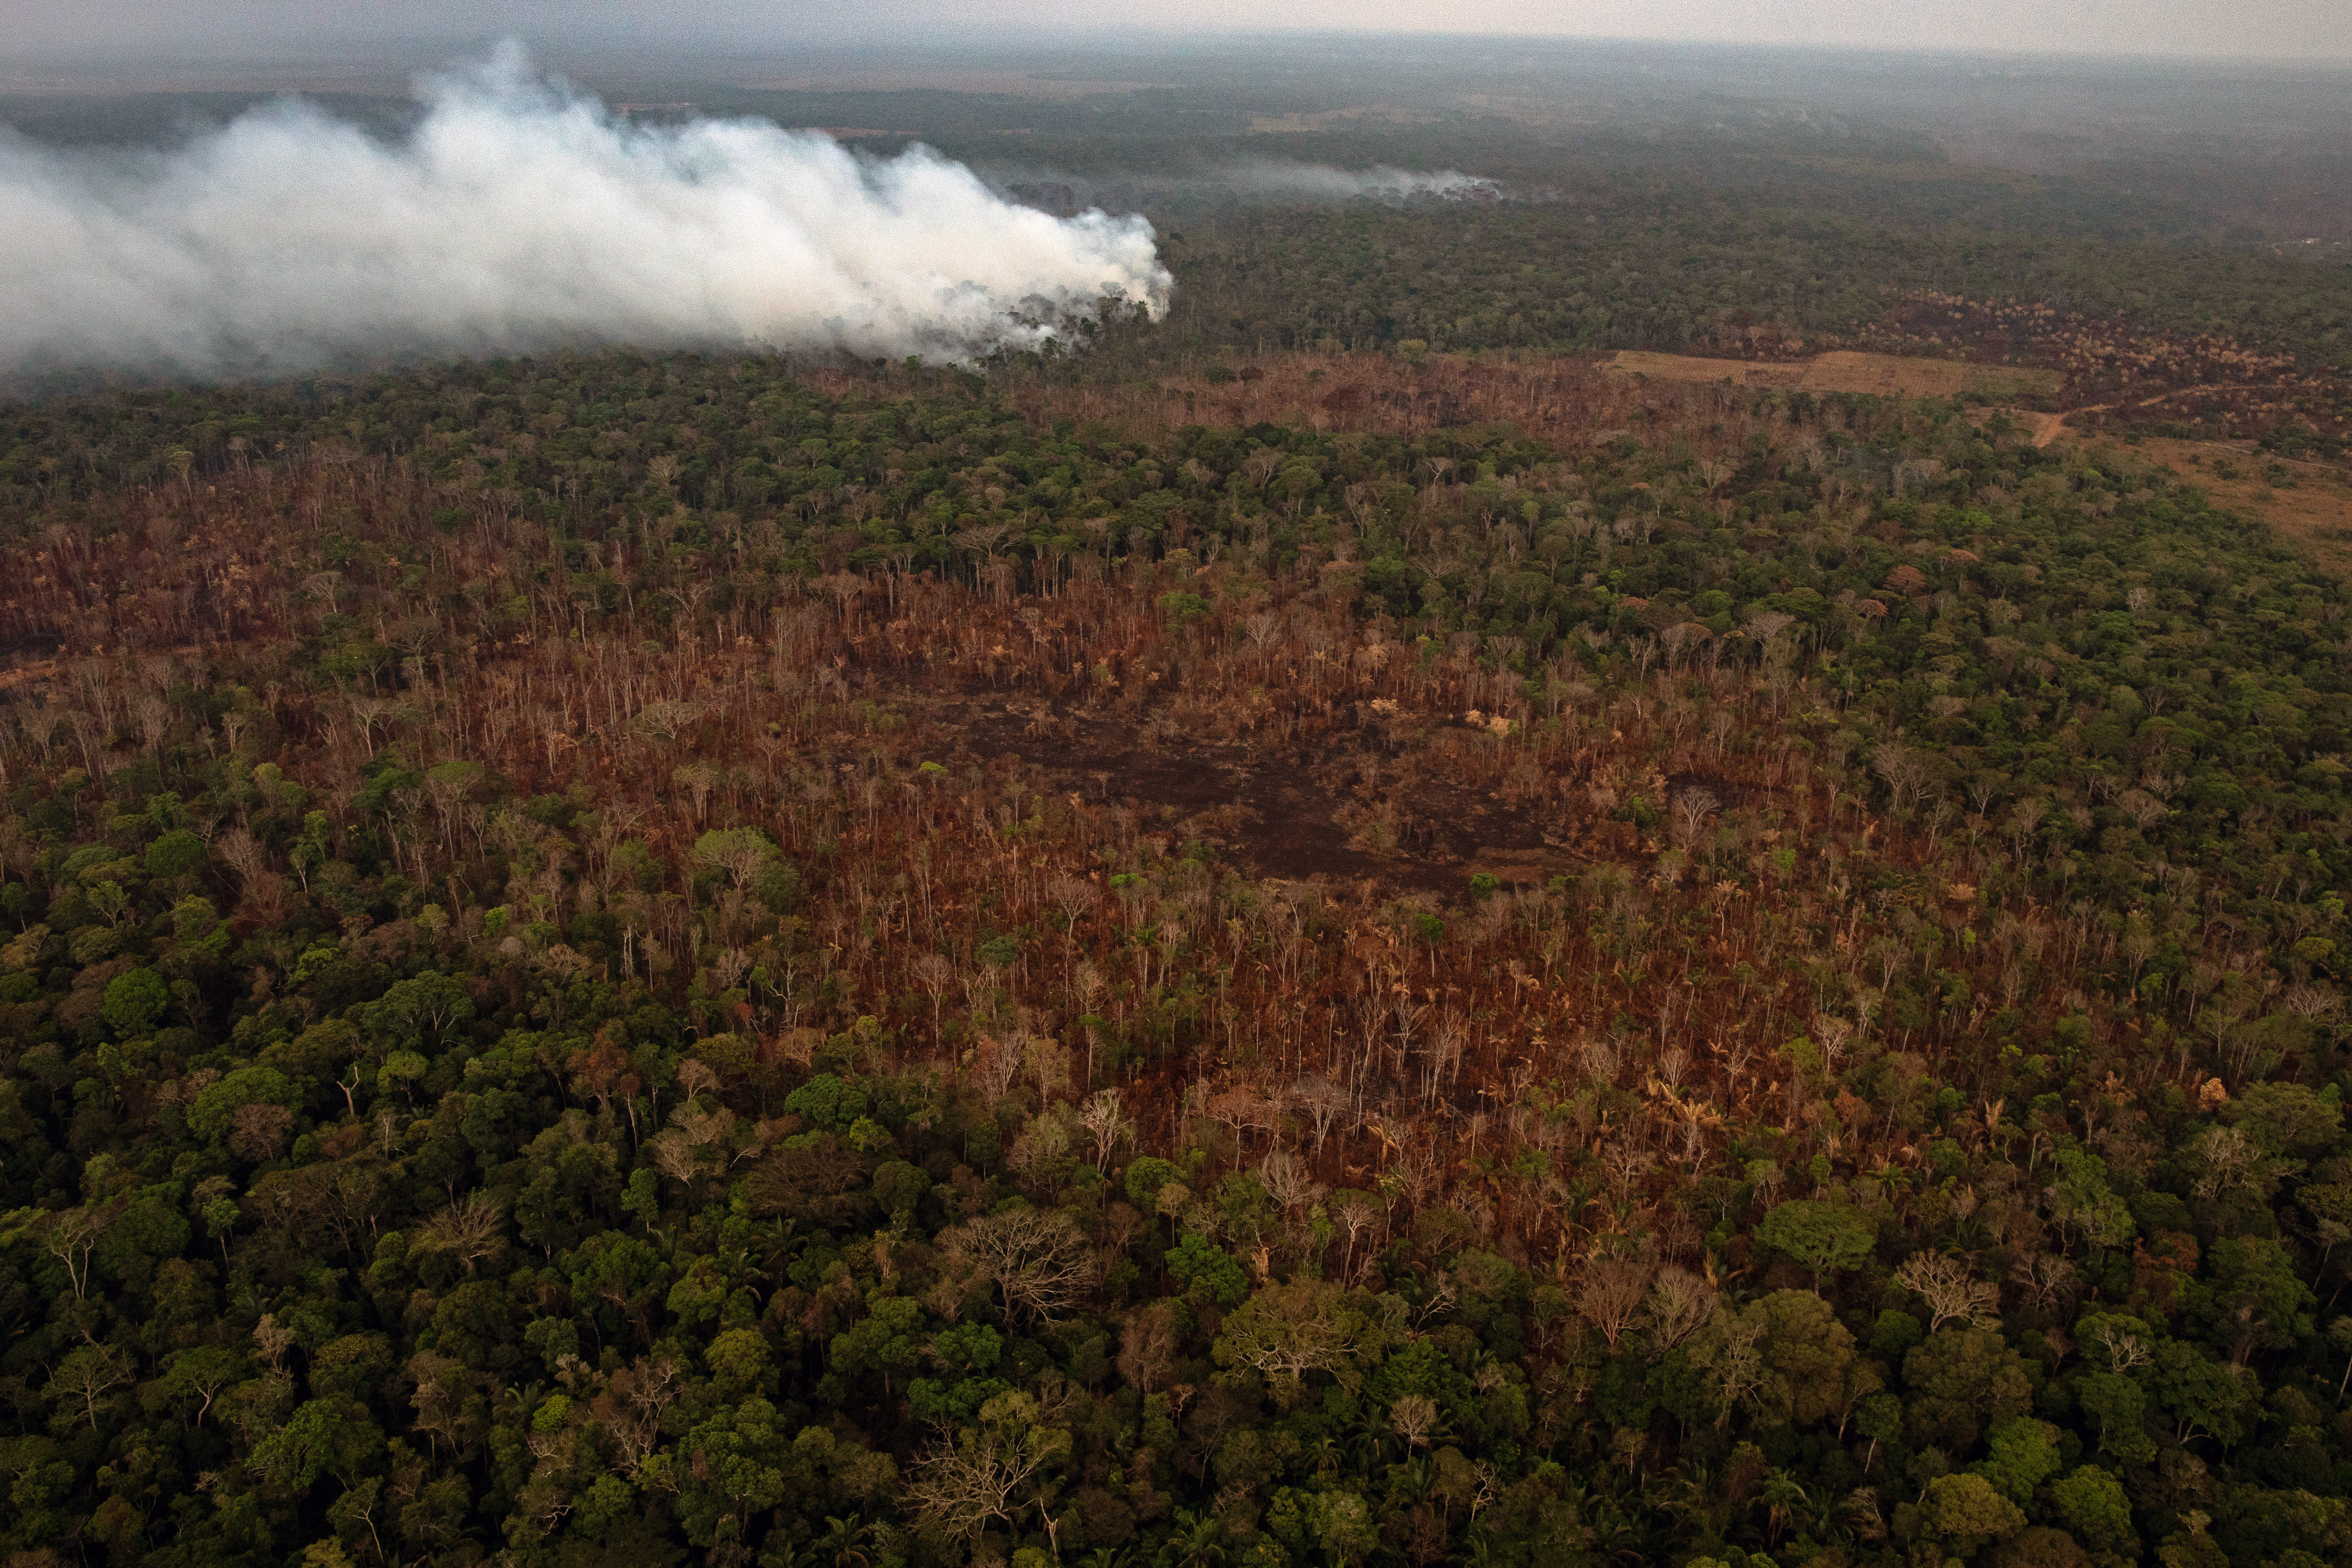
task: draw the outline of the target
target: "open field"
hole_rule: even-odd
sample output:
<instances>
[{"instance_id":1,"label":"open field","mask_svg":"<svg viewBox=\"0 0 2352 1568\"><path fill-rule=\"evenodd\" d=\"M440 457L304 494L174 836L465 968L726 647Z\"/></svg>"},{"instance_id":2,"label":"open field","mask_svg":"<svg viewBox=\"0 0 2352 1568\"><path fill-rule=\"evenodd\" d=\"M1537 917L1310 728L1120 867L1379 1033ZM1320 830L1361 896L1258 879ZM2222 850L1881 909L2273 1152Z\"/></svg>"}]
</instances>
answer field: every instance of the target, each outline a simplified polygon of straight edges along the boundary
<instances>
[{"instance_id":1,"label":"open field","mask_svg":"<svg viewBox=\"0 0 2352 1568\"><path fill-rule=\"evenodd\" d=\"M2032 432L2034 446L2043 448L2063 441L2090 446L2095 462L2151 463L2201 489L2217 504L2263 521L2316 563L2337 575L2352 575L2352 478L2340 467L2325 462L2287 460L2257 449L2252 442L2210 442L2149 437L2119 447L2110 432L2084 430L2066 423L2068 416L2014 408L1985 409L1985 415L2002 414Z\"/></svg>"},{"instance_id":2,"label":"open field","mask_svg":"<svg viewBox=\"0 0 2352 1568\"><path fill-rule=\"evenodd\" d=\"M2352 575L2352 479L2340 468L2326 463L2285 461L2253 448L2250 443L2220 443L2150 438L2127 448L2137 460L2159 464L2203 489L2215 503L2262 520L2319 565L2339 575Z\"/></svg>"},{"instance_id":3,"label":"open field","mask_svg":"<svg viewBox=\"0 0 2352 1568\"><path fill-rule=\"evenodd\" d=\"M1627 351L1606 361L1608 370L1678 382L1714 383L1727 379L1737 385L1821 393L1852 393L1909 396L1945 396L1970 391L2011 396L2054 393L2064 377L2055 371L2020 366L1971 364L1963 362L1848 351L1829 352L1804 361L1769 363Z\"/></svg>"},{"instance_id":4,"label":"open field","mask_svg":"<svg viewBox=\"0 0 2352 1568\"><path fill-rule=\"evenodd\" d=\"M2352 574L2352 479L2328 463L2283 461L2246 442L2210 442L2149 437L2131 446L2137 460L2156 462L2205 490L2215 502L2266 522L2318 564L2337 574ZM1604 368L1619 374L1687 384L1731 383L1747 387L1915 396L1948 395L1965 391L2053 394L2065 380L2060 372L1853 352L1829 352L1809 361L1774 363L1628 351L1603 361ZM2037 447L2066 440L2113 446L2113 437L2068 425L2069 414L2011 407L1998 410L2031 429ZM2073 411L2084 414L2106 412L2103 407Z\"/></svg>"}]
</instances>

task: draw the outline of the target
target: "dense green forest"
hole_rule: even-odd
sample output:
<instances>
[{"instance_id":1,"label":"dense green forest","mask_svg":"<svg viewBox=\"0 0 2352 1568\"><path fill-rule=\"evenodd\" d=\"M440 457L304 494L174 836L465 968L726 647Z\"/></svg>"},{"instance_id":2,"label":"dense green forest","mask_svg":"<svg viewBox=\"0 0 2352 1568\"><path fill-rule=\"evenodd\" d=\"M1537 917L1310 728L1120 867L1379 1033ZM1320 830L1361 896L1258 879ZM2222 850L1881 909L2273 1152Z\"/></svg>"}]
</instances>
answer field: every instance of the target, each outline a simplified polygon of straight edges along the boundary
<instances>
[{"instance_id":1,"label":"dense green forest","mask_svg":"<svg viewBox=\"0 0 2352 1568\"><path fill-rule=\"evenodd\" d=\"M1797 337L1842 341L1865 336L1896 296L1921 291L2038 300L2191 336L2210 332L2296 353L2332 370L2352 366L2352 287L2346 269L2231 247L2086 240L1948 228L1919 231L1832 213L1632 195L1621 198L1399 213L1376 208L1232 215L1171 239L1171 261L1194 287L1179 299L1175 321L1212 342L1302 348L1326 340L1360 349L1415 338L1444 349L1625 348L1707 352L1738 345L1742 328L1767 321Z\"/></svg>"},{"instance_id":2,"label":"dense green forest","mask_svg":"<svg viewBox=\"0 0 2352 1568\"><path fill-rule=\"evenodd\" d=\"M2352 1174L2339 985L2351 832L2344 587L2126 448L2042 447L1956 405L1638 386L1584 368L1332 356L1315 423L1123 426L1048 364L978 374L607 353L262 389L124 391L8 408L0 1068L5 1542L17 1568L65 1563L1135 1563L2313 1564L2349 1561ZM1381 421L1488 385L1517 423Z\"/></svg>"}]
</instances>

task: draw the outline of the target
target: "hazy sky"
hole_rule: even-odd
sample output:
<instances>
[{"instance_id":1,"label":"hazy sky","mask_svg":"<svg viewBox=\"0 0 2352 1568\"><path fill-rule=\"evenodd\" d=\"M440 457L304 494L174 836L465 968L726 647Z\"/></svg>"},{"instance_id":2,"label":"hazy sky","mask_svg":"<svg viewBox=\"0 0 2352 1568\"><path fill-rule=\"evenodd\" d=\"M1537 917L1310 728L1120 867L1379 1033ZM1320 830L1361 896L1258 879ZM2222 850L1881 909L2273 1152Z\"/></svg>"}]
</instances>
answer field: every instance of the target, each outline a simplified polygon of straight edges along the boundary
<instances>
[{"instance_id":1,"label":"hazy sky","mask_svg":"<svg viewBox=\"0 0 2352 1568\"><path fill-rule=\"evenodd\" d=\"M1130 19L1147 30L1434 30L1906 49L2003 49L2101 54L2185 54L2352 62L2352 4L2345 0L1162 0ZM270 57L392 40L429 47L512 30L545 47L624 43L784 51L814 42L882 42L918 32L938 42L1004 42L1004 28L1099 28L1117 8L1081 0L0 0L0 75L66 57Z\"/></svg>"},{"instance_id":2,"label":"hazy sky","mask_svg":"<svg viewBox=\"0 0 2352 1568\"><path fill-rule=\"evenodd\" d=\"M1113 15L1149 32L1364 29L1524 34L1840 47L2271 58L2352 63L2352 4L2345 0L1166 0L1130 13L1090 0L0 0L0 78L51 59L131 55L259 58L391 41L430 47L512 31L545 47L625 43L789 53L796 44L880 43L919 32L942 43L1003 44L1007 27L1101 28Z\"/></svg>"}]
</instances>

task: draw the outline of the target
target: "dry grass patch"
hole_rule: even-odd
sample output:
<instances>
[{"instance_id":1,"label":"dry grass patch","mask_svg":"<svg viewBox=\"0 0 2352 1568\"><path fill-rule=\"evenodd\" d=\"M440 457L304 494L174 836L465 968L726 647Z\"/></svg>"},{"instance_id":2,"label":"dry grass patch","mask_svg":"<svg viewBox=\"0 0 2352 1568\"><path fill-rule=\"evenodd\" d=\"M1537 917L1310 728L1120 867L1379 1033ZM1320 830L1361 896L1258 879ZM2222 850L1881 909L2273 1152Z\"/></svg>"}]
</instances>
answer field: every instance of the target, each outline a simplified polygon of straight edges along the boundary
<instances>
[{"instance_id":1,"label":"dry grass patch","mask_svg":"<svg viewBox=\"0 0 2352 1568\"><path fill-rule=\"evenodd\" d=\"M2341 576L2352 576L2352 475L2326 463L2288 461L2254 449L2252 444L2150 438L2120 449L2137 460L2163 466L2205 491L2214 503L2261 520L2318 565Z\"/></svg>"}]
</instances>

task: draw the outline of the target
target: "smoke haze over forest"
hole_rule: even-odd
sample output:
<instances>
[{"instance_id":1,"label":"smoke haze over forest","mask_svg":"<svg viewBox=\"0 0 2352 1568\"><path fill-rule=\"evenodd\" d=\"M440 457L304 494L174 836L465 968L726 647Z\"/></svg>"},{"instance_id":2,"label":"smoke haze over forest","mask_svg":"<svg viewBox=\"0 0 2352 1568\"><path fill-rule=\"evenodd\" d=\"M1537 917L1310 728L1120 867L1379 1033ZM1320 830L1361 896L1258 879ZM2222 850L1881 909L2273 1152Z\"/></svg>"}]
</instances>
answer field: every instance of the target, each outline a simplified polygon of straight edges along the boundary
<instances>
[{"instance_id":1,"label":"smoke haze over forest","mask_svg":"<svg viewBox=\"0 0 2352 1568\"><path fill-rule=\"evenodd\" d=\"M271 50L399 43L443 47L505 29L542 40L591 38L638 47L762 48L853 38L1003 38L1007 33L1085 32L1110 41L1194 37L1223 30L1503 35L1891 49L1991 48L2107 55L2324 59L2352 58L2352 22L2328 0L2103 0L2058 8L2010 0L1958 8L1916 0L1858 9L1808 0L1749 0L1735 7L1687 0L1497 0L1471 13L1431 0L1306 0L1273 11L1253 0L1181 0L1155 8L1139 23L1062 0L886 0L875 5L805 0L784 10L747 0L683 0L654 9L628 0L488 0L488 4L434 0L390 8L299 0L223 0L198 8L151 0L105 0L70 10L16 3L2 7L16 48L45 56L181 56L198 51L247 58Z\"/></svg>"},{"instance_id":2,"label":"smoke haze over forest","mask_svg":"<svg viewBox=\"0 0 2352 1568\"><path fill-rule=\"evenodd\" d=\"M647 346L760 346L952 357L1040 341L1066 312L1087 312L1107 293L1156 304L1169 286L1147 223L1090 214L1062 220L997 198L966 170L918 147L887 159L862 159L821 135L752 122L706 121L639 128L530 77L517 52L486 67L427 81L424 116L406 135L386 142L296 100L263 106L169 153L67 154L16 138L0 142L0 254L16 300L0 321L0 373L94 367L212 373L308 367L381 352L510 352L578 341L626 341Z\"/></svg>"}]
</instances>

